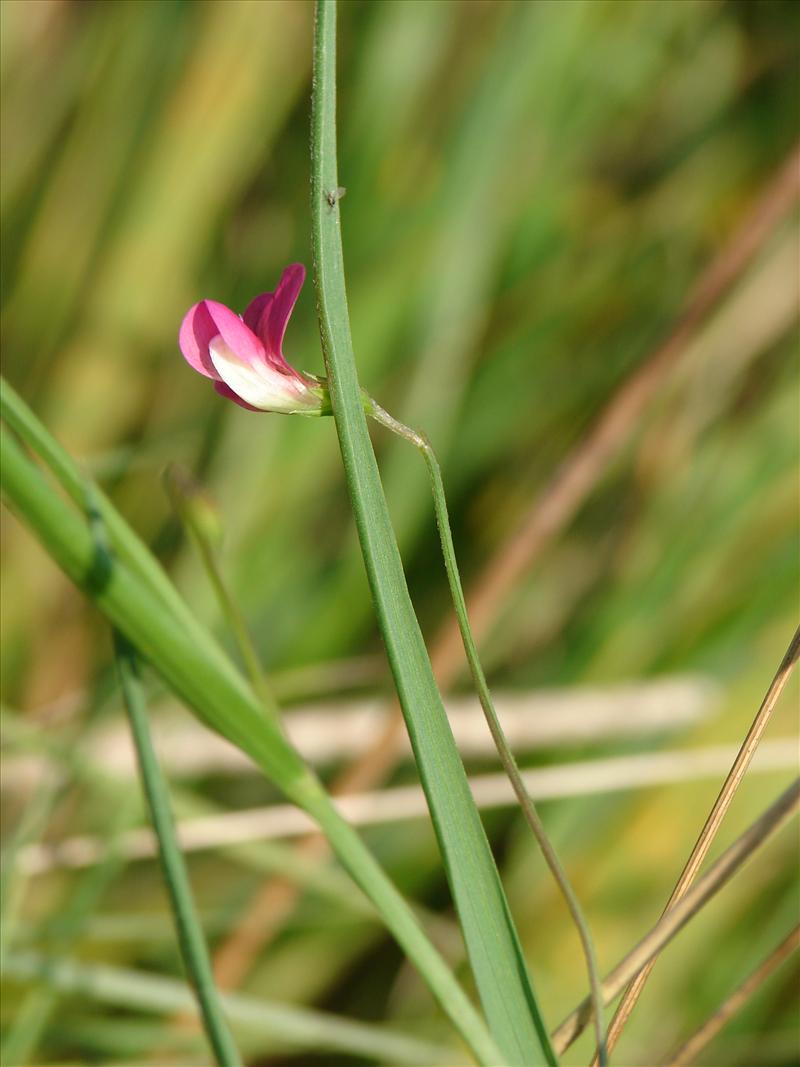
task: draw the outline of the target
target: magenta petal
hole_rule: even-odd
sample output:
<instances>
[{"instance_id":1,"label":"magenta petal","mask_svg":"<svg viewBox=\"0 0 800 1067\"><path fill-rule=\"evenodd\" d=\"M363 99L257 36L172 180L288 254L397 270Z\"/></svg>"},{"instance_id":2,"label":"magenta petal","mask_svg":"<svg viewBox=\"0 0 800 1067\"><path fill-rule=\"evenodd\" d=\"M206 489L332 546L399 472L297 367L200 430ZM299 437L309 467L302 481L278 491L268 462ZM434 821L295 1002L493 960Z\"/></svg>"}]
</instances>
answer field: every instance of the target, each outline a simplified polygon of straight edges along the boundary
<instances>
[{"instance_id":1,"label":"magenta petal","mask_svg":"<svg viewBox=\"0 0 800 1067\"><path fill-rule=\"evenodd\" d=\"M199 373L212 379L219 380L219 376L210 358L209 351L209 344L220 332L207 309L205 300L191 307L184 318L179 333L179 346L186 361Z\"/></svg>"},{"instance_id":2,"label":"magenta petal","mask_svg":"<svg viewBox=\"0 0 800 1067\"><path fill-rule=\"evenodd\" d=\"M204 304L208 313L216 328L215 336L219 334L238 359L248 363L263 362L265 358L264 346L254 332L232 311L223 304L207 299Z\"/></svg>"},{"instance_id":3,"label":"magenta petal","mask_svg":"<svg viewBox=\"0 0 800 1067\"><path fill-rule=\"evenodd\" d=\"M214 388L219 395L231 400L240 406L250 411L261 412L262 410L251 405L246 402L235 393L228 385L221 381L214 381Z\"/></svg>"},{"instance_id":4,"label":"magenta petal","mask_svg":"<svg viewBox=\"0 0 800 1067\"><path fill-rule=\"evenodd\" d=\"M272 302L274 293L268 292L259 295L252 300L245 311L243 317L244 323L264 342L265 338L258 333L259 322L263 314L268 308Z\"/></svg>"},{"instance_id":5,"label":"magenta petal","mask_svg":"<svg viewBox=\"0 0 800 1067\"><path fill-rule=\"evenodd\" d=\"M284 270L270 305L262 315L262 319L258 329L259 336L263 338L267 352L273 358L277 357L281 364L285 363L282 351L282 343L288 321L305 280L305 267L301 264L292 264Z\"/></svg>"}]
</instances>

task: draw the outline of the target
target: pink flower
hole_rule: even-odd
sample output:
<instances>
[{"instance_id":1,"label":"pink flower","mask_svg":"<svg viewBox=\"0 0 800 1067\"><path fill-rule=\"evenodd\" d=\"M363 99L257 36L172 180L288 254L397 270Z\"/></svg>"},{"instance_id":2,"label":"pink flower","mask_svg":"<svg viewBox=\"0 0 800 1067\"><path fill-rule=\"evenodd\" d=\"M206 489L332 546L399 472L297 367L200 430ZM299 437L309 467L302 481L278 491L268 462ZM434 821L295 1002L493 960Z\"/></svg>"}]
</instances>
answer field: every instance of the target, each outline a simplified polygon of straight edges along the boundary
<instances>
[{"instance_id":1,"label":"pink flower","mask_svg":"<svg viewBox=\"0 0 800 1067\"><path fill-rule=\"evenodd\" d=\"M282 352L282 343L288 321L305 279L305 268L300 264L292 264L285 269L274 293L263 293L252 300L241 318L223 304L210 300L200 301L186 313L179 332L179 344L184 358L199 373L212 379L217 392L249 410L319 415L331 412L325 381L297 372L285 359Z\"/></svg>"}]
</instances>

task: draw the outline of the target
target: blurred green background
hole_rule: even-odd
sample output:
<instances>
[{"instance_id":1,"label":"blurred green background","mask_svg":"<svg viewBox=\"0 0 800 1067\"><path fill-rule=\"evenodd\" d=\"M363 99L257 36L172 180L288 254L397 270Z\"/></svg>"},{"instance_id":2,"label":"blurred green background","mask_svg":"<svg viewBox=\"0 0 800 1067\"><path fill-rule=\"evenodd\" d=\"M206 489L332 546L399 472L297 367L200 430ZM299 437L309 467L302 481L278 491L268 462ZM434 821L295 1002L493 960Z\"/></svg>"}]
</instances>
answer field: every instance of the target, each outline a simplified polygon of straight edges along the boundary
<instances>
[{"instance_id":1,"label":"blurred green background","mask_svg":"<svg viewBox=\"0 0 800 1067\"><path fill-rule=\"evenodd\" d=\"M340 170L343 230L354 341L363 383L393 414L428 433L441 459L466 587L495 559L554 472L630 374L669 336L692 287L791 153L798 133L800 6L790 0L612 0L529 2L354 0L340 5ZM348 506L332 422L252 415L222 401L180 359L176 331L189 304L208 296L241 310L294 260L310 265L308 135L312 7L302 0L5 1L2 6L3 372L61 441L90 469L165 564L196 611L227 639L205 574L170 511L160 474L170 460L187 465L209 490L225 529L222 563L285 704L387 692L388 684ZM482 642L492 683L504 692L624 684L690 673L711 681L721 694L712 714L681 732L519 754L526 767L608 754L739 742L797 625L798 253L795 213L768 233L756 257L716 306L575 518L515 587ZM109 839L141 819L134 780L104 780L86 738L121 719L106 628L15 521L4 515L3 718L7 767L35 756L48 773L5 776L3 829L11 848L88 832ZM605 971L655 922L719 786L721 777L547 803L542 810L585 904ZM788 830L665 952L614 1061L650 1067L702 1021L796 921L796 837ZM374 923L307 892L244 982L243 991L451 1041L427 994ZM14 944L155 974L180 975L156 865L148 861L16 878ZM9 979L3 1000L4 1039L29 1063L206 1062L201 1044L167 1016ZM554 1025L584 993L585 976L574 931L518 816L505 810L486 818L545 1012ZM423 466L413 451L376 434L379 461L423 631L432 637L451 612ZM792 1001L799 971L788 963L704 1054L706 1064L794 1064L800 1055ZM383 863L438 920L450 959L463 963L430 826L419 819L364 831ZM191 857L192 878L213 947L240 919L269 861L209 851ZM273 793L247 771L182 778L175 799L180 812L264 805ZM284 352L298 368L322 370L310 281L291 321ZM381 1058L317 1051L250 1034L250 1063L379 1063ZM788 781L789 769L746 780L719 841L727 844ZM791 736L799 694L795 681L784 696L768 736ZM584 1064L591 1050L585 1037L563 1061ZM414 782L413 768L403 762L390 781ZM468 769L494 768L490 755Z\"/></svg>"}]
</instances>

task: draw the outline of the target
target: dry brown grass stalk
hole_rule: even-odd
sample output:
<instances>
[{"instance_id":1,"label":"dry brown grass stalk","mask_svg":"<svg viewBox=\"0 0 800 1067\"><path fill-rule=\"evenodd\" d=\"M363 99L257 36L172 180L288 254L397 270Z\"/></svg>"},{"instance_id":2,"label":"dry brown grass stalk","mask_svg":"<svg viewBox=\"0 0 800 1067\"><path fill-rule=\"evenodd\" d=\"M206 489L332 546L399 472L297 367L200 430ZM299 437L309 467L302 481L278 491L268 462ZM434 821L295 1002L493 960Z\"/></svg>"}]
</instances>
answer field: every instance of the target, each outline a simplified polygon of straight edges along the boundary
<instances>
[{"instance_id":1,"label":"dry brown grass stalk","mask_svg":"<svg viewBox=\"0 0 800 1067\"><path fill-rule=\"evenodd\" d=\"M668 910L651 930L609 974L602 984L603 999L606 1004L610 1003L626 986L672 939L701 908L709 901L773 834L777 832L800 807L800 779L796 779L778 798L719 858L686 894L673 907ZM585 1029L592 1016L591 1000L587 997L562 1023L551 1035L555 1052L562 1054Z\"/></svg>"},{"instance_id":2,"label":"dry brown grass stalk","mask_svg":"<svg viewBox=\"0 0 800 1067\"><path fill-rule=\"evenodd\" d=\"M695 1061L700 1052L711 1042L730 1020L760 988L763 984L800 946L800 926L796 926L790 933L727 999L720 1006L714 1014L702 1024L688 1040L665 1061L664 1067L685 1067Z\"/></svg>"},{"instance_id":3,"label":"dry brown grass stalk","mask_svg":"<svg viewBox=\"0 0 800 1067\"><path fill-rule=\"evenodd\" d=\"M800 627L795 633L761 704L750 728L716 799L666 906L665 914L681 900L689 890L715 838L719 828L753 757L776 704L800 655ZM607 1039L609 1051L614 1048L655 964L654 958L636 977L618 1005L609 1030Z\"/></svg>"}]
</instances>

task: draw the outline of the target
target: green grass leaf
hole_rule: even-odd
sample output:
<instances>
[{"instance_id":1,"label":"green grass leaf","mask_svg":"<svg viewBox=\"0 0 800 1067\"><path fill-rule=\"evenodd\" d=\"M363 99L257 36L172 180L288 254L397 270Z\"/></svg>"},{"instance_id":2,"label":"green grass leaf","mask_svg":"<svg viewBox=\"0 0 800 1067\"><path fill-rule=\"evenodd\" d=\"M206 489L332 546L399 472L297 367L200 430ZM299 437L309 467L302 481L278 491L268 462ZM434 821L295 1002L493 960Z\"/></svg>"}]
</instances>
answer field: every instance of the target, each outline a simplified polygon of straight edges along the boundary
<instances>
[{"instance_id":1,"label":"green grass leaf","mask_svg":"<svg viewBox=\"0 0 800 1067\"><path fill-rule=\"evenodd\" d=\"M333 409L353 511L378 619L446 869L476 983L492 1033L508 1063L527 1065L555 1062L503 889L451 732L409 594L367 426L351 340L343 269L336 147L336 6L334 0L320 0L317 5L312 130L312 231L320 327Z\"/></svg>"},{"instance_id":2,"label":"green grass leaf","mask_svg":"<svg viewBox=\"0 0 800 1067\"><path fill-rule=\"evenodd\" d=\"M276 725L263 711L258 699L213 638L197 623L190 629L168 609L165 600L138 571L100 551L87 522L54 489L8 431L2 430L2 492L11 509L31 528L53 559L159 673L169 686L204 722L245 751L285 795L314 818L327 838L334 853L367 896L479 1061L487 1065L500 1063L499 1052L480 1017L423 931L408 905L356 833L341 816L322 786ZM20 426L26 443L35 448L37 441L53 446L46 430L28 411L28 425ZM133 532L124 526L116 533L138 543L138 552L147 551ZM97 488L84 483L92 499L97 499Z\"/></svg>"}]
</instances>

